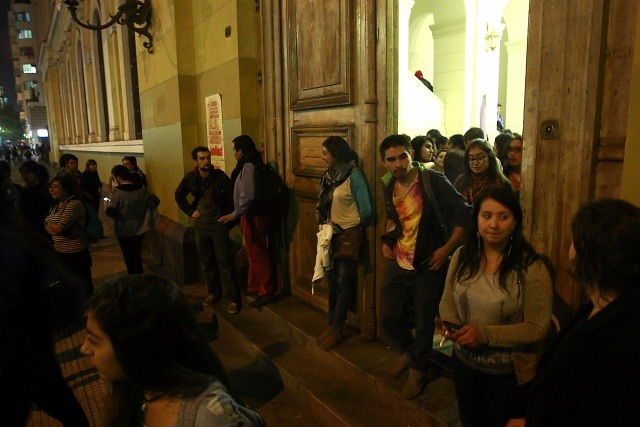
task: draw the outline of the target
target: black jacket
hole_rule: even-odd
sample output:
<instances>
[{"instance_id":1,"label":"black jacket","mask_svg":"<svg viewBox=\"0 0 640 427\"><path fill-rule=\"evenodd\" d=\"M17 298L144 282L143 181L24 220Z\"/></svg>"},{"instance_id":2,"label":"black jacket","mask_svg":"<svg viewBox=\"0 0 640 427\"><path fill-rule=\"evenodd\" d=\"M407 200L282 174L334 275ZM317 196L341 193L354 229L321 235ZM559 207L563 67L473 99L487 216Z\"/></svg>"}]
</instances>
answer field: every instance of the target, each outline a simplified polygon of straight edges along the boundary
<instances>
[{"instance_id":1,"label":"black jacket","mask_svg":"<svg viewBox=\"0 0 640 427\"><path fill-rule=\"evenodd\" d=\"M196 170L189 172L185 175L175 191L175 199L180 209L190 217L196 209L198 201L209 187L213 192L213 198L223 214L225 214L233 211L232 188L230 178L221 170L212 168L207 178L204 180ZM193 195L194 199L190 204L187 200L187 194Z\"/></svg>"},{"instance_id":2,"label":"black jacket","mask_svg":"<svg viewBox=\"0 0 640 427\"><path fill-rule=\"evenodd\" d=\"M567 326L560 331L540 360L531 391L526 423L527 427L545 426L624 426L637 425L640 419L640 298L630 298L622 294L591 319L586 320L594 305L590 303L581 308Z\"/></svg>"},{"instance_id":3,"label":"black jacket","mask_svg":"<svg viewBox=\"0 0 640 427\"><path fill-rule=\"evenodd\" d=\"M461 194L457 192L445 176L440 172L420 168L421 170L418 176L423 202L423 209L418 231L413 265L416 269L422 267L430 258L435 250L441 247L447 242L443 240L442 225L438 219L433 206L424 189L423 180L428 178L439 208L443 222L447 222L451 227L460 226L468 230L472 214L472 208ZM397 211L393 202L393 193L395 177L383 177L383 187L386 205L387 217L395 223L395 228L382 235L382 241L393 248L402 234L402 229Z\"/></svg>"}]
</instances>

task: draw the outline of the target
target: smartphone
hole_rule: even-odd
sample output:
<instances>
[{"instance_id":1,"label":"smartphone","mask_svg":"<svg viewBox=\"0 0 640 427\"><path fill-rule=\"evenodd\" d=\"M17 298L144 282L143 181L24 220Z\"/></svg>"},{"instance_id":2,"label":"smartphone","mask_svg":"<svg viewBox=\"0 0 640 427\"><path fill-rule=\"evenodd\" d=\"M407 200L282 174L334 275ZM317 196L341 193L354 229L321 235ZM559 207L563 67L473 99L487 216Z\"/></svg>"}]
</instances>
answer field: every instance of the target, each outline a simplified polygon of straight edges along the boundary
<instances>
[{"instance_id":1,"label":"smartphone","mask_svg":"<svg viewBox=\"0 0 640 427\"><path fill-rule=\"evenodd\" d=\"M443 320L443 323L450 333L454 333L461 329L463 327L460 325L449 321Z\"/></svg>"},{"instance_id":2,"label":"smartphone","mask_svg":"<svg viewBox=\"0 0 640 427\"><path fill-rule=\"evenodd\" d=\"M103 197L103 200L106 202L110 202L110 199L107 197Z\"/></svg>"}]
</instances>

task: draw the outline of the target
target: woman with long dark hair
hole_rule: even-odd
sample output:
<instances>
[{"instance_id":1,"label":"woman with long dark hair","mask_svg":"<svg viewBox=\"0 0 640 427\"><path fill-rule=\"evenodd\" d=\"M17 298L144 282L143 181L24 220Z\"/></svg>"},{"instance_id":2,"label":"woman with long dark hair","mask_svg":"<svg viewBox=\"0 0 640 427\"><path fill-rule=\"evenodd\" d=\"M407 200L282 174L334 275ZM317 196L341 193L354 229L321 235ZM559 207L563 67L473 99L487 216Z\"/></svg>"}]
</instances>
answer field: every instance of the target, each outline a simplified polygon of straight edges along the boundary
<instances>
[{"instance_id":1,"label":"woman with long dark hair","mask_svg":"<svg viewBox=\"0 0 640 427\"><path fill-rule=\"evenodd\" d=\"M272 302L276 290L274 272L268 245L268 237L271 225L270 218L251 211L252 204L256 197L254 180L256 167L261 168L266 166L252 138L247 135L241 135L233 139L233 146L234 154L237 164L231 175L231 184L233 191L234 211L229 214L221 216L218 221L224 223L230 223L239 219L242 230L248 262L248 270L247 289L249 293L257 294L257 298L249 305L255 309Z\"/></svg>"},{"instance_id":2,"label":"woman with long dark hair","mask_svg":"<svg viewBox=\"0 0 640 427\"><path fill-rule=\"evenodd\" d=\"M504 173L510 182L514 191L519 191L521 186L521 172L523 148L523 140L522 136L516 133L511 140L510 140L506 150L506 163L504 169Z\"/></svg>"},{"instance_id":3,"label":"woman with long dark hair","mask_svg":"<svg viewBox=\"0 0 640 427\"><path fill-rule=\"evenodd\" d=\"M320 224L331 224L334 228L333 239L339 239L341 233L355 233L360 235L360 248L364 237L363 228L372 218L372 209L366 179L357 164L358 156L349 146L345 139L339 136L330 136L323 142L322 157L328 168L321 181L319 198L316 208L316 216ZM343 340L343 329L353 297L359 262L355 260L335 259L329 275L329 287L327 328L318 338L318 342L325 351L331 349Z\"/></svg>"},{"instance_id":4,"label":"woman with long dark hair","mask_svg":"<svg viewBox=\"0 0 640 427\"><path fill-rule=\"evenodd\" d=\"M113 427L169 425L202 427L235 425L240 426L263 425L262 417L236 403L221 364L211 349L185 298L177 285L164 278L146 275L121 277L105 283L87 306L87 336L80 351L89 357L102 378L110 382L111 388L108 405L106 426Z\"/></svg>"},{"instance_id":5,"label":"woman with long dark hair","mask_svg":"<svg viewBox=\"0 0 640 427\"><path fill-rule=\"evenodd\" d=\"M101 197L102 183L98 171L98 163L93 159L88 159L86 163L85 169L83 172L83 189L89 196L87 202L97 213L99 210Z\"/></svg>"},{"instance_id":6,"label":"woman with long dark hair","mask_svg":"<svg viewBox=\"0 0 640 427\"><path fill-rule=\"evenodd\" d=\"M637 424L640 414L638 399L640 395L640 281L640 208L622 200L605 199L589 202L582 206L573 219L571 228L573 243L569 249L570 273L587 296L587 301L557 335L541 359L532 388L526 420L526 427L553 426L628 426ZM524 420L510 422L509 426L524 426Z\"/></svg>"},{"instance_id":7,"label":"woman with long dark hair","mask_svg":"<svg viewBox=\"0 0 640 427\"><path fill-rule=\"evenodd\" d=\"M434 141L427 136L421 135L416 137L411 140L411 144L414 154L414 160L417 161L422 162L426 168L431 169L435 169L435 154L436 150Z\"/></svg>"},{"instance_id":8,"label":"woman with long dark hair","mask_svg":"<svg viewBox=\"0 0 640 427\"><path fill-rule=\"evenodd\" d=\"M477 196L474 208L474 225L463 246L455 252L452 258L440 307L444 337L454 341L454 379L461 421L466 426L504 426L509 419L525 412L528 391L550 322L552 305L552 281L545 264L525 238L522 231L522 212L517 197L509 186L493 185L485 187Z\"/></svg>"},{"instance_id":9,"label":"woman with long dark hair","mask_svg":"<svg viewBox=\"0 0 640 427\"><path fill-rule=\"evenodd\" d=\"M467 146L464 153L464 167L463 174L458 177L453 184L456 190L465 196L470 204L475 204L475 200L480 191L488 185L495 184L509 185L509 182L502 172L495 153L485 140L481 139L473 139Z\"/></svg>"}]
</instances>

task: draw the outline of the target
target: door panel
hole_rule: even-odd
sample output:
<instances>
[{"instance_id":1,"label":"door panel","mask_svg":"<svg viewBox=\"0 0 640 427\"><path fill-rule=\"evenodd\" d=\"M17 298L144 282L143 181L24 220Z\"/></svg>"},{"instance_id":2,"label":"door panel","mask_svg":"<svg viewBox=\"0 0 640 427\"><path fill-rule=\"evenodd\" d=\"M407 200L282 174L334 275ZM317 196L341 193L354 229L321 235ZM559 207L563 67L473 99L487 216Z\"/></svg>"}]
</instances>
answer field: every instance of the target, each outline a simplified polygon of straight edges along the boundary
<instances>
[{"instance_id":1,"label":"door panel","mask_svg":"<svg viewBox=\"0 0 640 427\"><path fill-rule=\"evenodd\" d=\"M289 76L290 104L291 109L300 109L351 103L352 84L351 71L352 21L349 0L299 0L289 2L289 65L288 72Z\"/></svg>"}]
</instances>

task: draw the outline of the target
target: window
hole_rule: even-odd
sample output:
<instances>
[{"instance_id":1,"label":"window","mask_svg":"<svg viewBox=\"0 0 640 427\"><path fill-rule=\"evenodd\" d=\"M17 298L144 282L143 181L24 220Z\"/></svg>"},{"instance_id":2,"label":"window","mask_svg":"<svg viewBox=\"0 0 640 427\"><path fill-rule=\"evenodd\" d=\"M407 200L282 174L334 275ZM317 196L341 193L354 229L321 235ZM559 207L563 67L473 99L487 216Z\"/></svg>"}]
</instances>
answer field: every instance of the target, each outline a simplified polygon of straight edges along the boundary
<instances>
[{"instance_id":1,"label":"window","mask_svg":"<svg viewBox=\"0 0 640 427\"><path fill-rule=\"evenodd\" d=\"M33 31L24 29L19 31L18 32L18 39L32 39L32 32Z\"/></svg>"},{"instance_id":2,"label":"window","mask_svg":"<svg viewBox=\"0 0 640 427\"><path fill-rule=\"evenodd\" d=\"M31 17L29 12L19 12L15 14L15 17L16 21L22 21L27 22L31 21Z\"/></svg>"},{"instance_id":3,"label":"window","mask_svg":"<svg viewBox=\"0 0 640 427\"><path fill-rule=\"evenodd\" d=\"M23 82L23 86L22 89L25 90L29 90L37 88L37 81L35 80L27 80Z\"/></svg>"},{"instance_id":4,"label":"window","mask_svg":"<svg viewBox=\"0 0 640 427\"><path fill-rule=\"evenodd\" d=\"M20 50L20 55L23 56L33 57L34 55L34 51L33 47L21 47Z\"/></svg>"},{"instance_id":5,"label":"window","mask_svg":"<svg viewBox=\"0 0 640 427\"><path fill-rule=\"evenodd\" d=\"M31 74L36 73L36 69L35 64L24 64L22 65L23 73L27 74Z\"/></svg>"}]
</instances>

